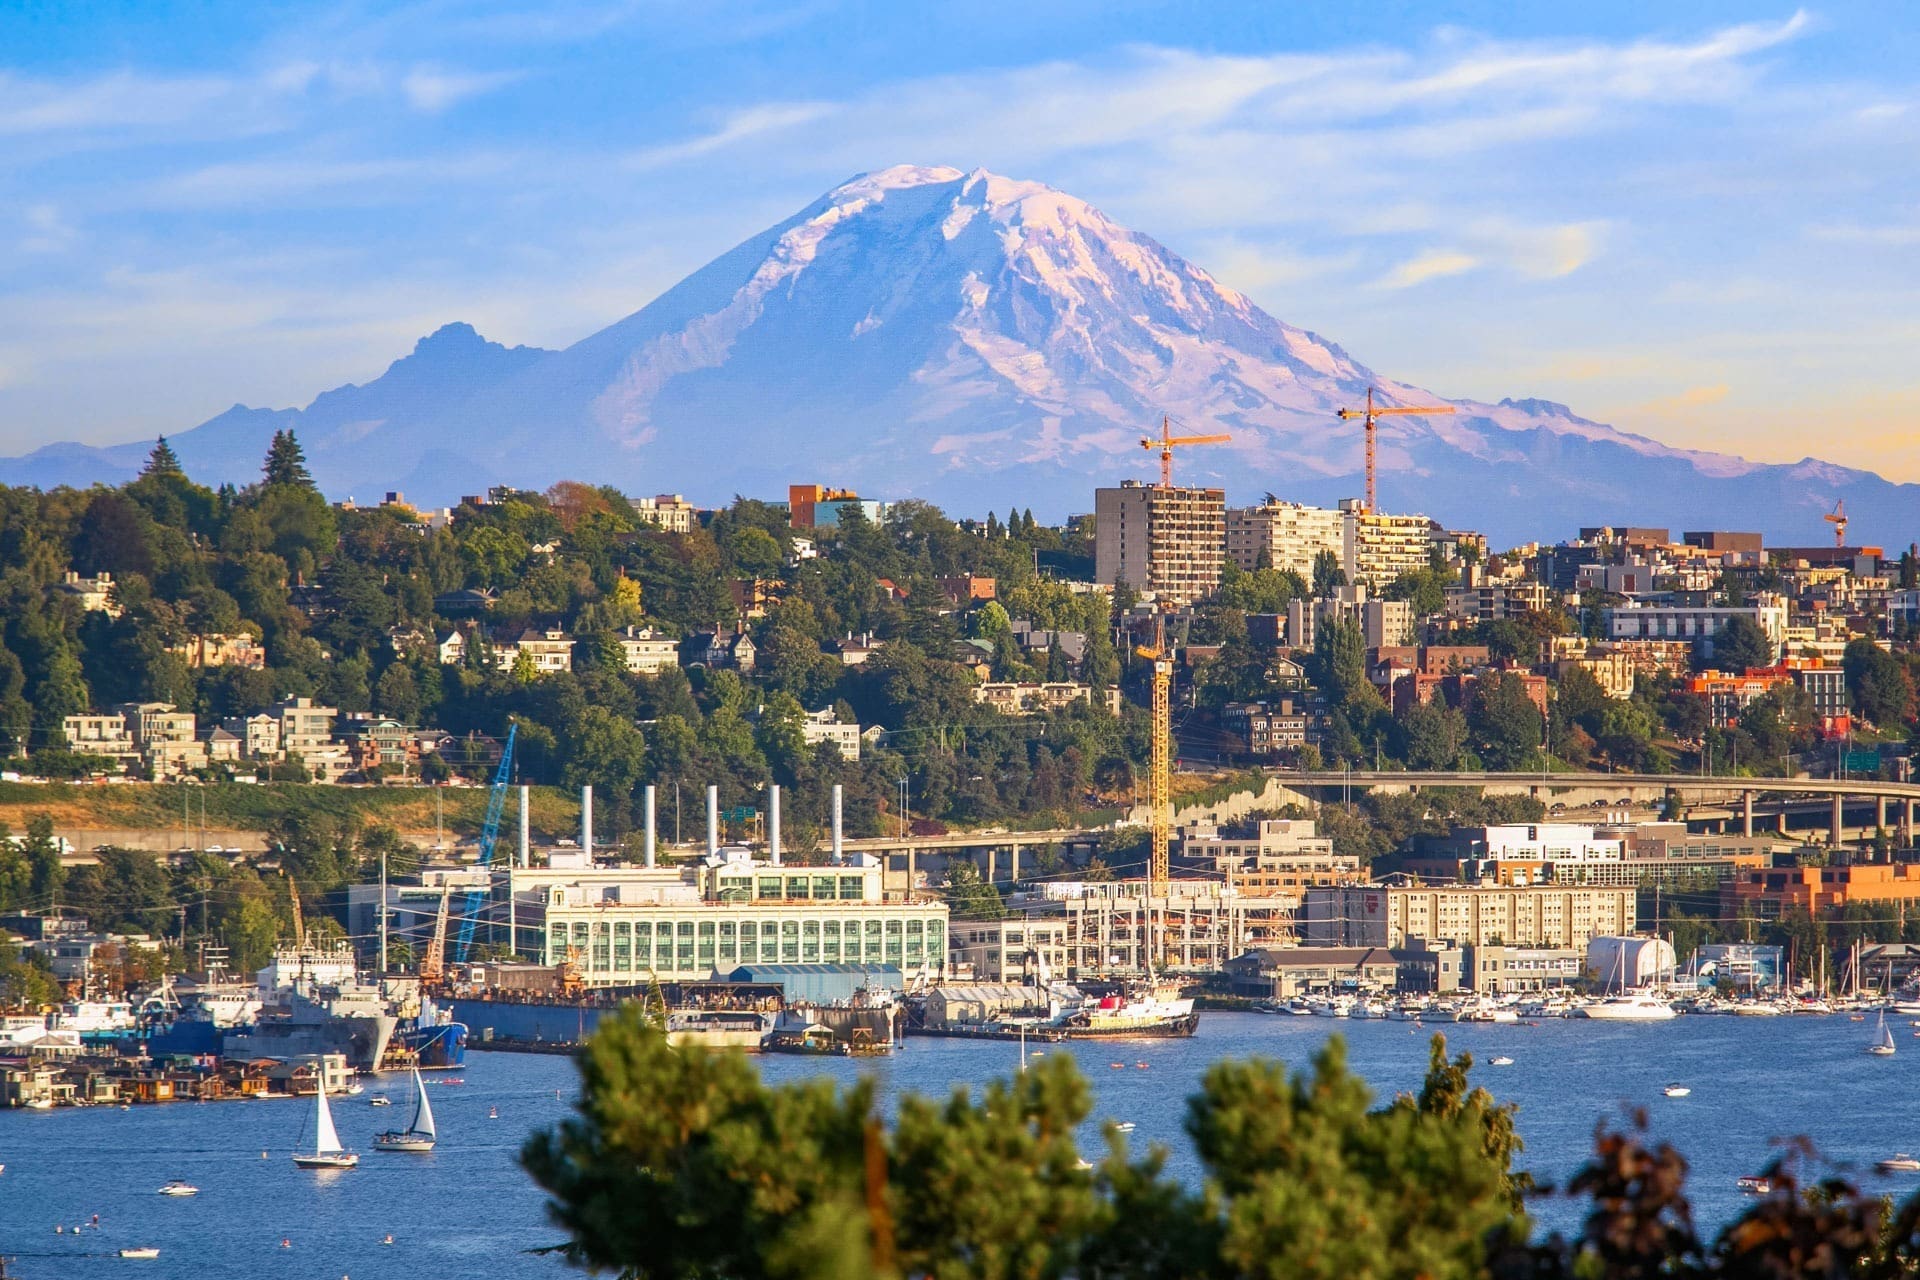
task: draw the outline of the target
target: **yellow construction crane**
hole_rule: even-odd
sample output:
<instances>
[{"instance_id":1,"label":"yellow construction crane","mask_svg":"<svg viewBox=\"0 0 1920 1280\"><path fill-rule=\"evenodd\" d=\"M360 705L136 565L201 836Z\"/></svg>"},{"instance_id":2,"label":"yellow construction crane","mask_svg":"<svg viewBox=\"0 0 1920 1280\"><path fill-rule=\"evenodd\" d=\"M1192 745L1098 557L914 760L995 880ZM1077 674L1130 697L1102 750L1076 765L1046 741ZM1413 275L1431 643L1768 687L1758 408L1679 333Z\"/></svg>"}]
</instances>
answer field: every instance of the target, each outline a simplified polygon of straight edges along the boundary
<instances>
[{"instance_id":1,"label":"yellow construction crane","mask_svg":"<svg viewBox=\"0 0 1920 1280\"><path fill-rule=\"evenodd\" d=\"M1166 640L1164 617L1157 617L1153 647L1136 646L1136 654L1151 662L1151 730L1149 796L1150 857L1148 891L1149 931L1153 899L1164 896L1169 875L1169 852L1171 821L1171 689L1173 670L1171 649ZM1148 938L1148 950L1151 955L1154 939Z\"/></svg>"},{"instance_id":2,"label":"yellow construction crane","mask_svg":"<svg viewBox=\"0 0 1920 1280\"><path fill-rule=\"evenodd\" d=\"M430 942L419 964L419 977L423 987L437 984L445 977L444 960L450 905L450 884L444 883Z\"/></svg>"},{"instance_id":3,"label":"yellow construction crane","mask_svg":"<svg viewBox=\"0 0 1920 1280\"><path fill-rule=\"evenodd\" d=\"M1375 388L1368 387L1366 397L1366 408L1362 410L1343 408L1336 410L1336 416L1343 421L1358 417L1364 418L1365 447L1365 510L1370 513L1376 509L1376 421L1379 417L1407 415L1450 415L1456 412L1453 406L1376 407L1374 403Z\"/></svg>"},{"instance_id":4,"label":"yellow construction crane","mask_svg":"<svg viewBox=\"0 0 1920 1280\"><path fill-rule=\"evenodd\" d=\"M1823 518L1828 522L1833 524L1835 529L1836 548L1844 547L1848 520L1844 508L1844 498L1837 501L1835 511L1825 514Z\"/></svg>"},{"instance_id":5,"label":"yellow construction crane","mask_svg":"<svg viewBox=\"0 0 1920 1280\"><path fill-rule=\"evenodd\" d=\"M1172 470L1173 450L1177 447L1195 445L1225 443L1231 441L1231 436L1226 434L1214 434L1175 436L1171 434L1170 416L1163 416L1162 431L1157 439L1150 437L1139 440L1141 447L1149 451L1157 449L1160 454L1161 474L1159 488L1166 489L1172 487Z\"/></svg>"}]
</instances>

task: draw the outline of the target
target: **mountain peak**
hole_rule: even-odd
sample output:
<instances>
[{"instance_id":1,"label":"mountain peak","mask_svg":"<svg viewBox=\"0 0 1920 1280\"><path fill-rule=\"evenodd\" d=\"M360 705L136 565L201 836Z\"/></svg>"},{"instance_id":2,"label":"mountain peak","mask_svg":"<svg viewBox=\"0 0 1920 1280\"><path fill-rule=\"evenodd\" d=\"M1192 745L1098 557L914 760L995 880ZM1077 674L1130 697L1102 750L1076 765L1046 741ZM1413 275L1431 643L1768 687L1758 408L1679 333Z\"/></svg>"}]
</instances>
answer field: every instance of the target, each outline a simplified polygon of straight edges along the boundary
<instances>
[{"instance_id":1,"label":"mountain peak","mask_svg":"<svg viewBox=\"0 0 1920 1280\"><path fill-rule=\"evenodd\" d=\"M432 333L419 339L413 351L413 355L440 354L476 350L491 344L470 324L463 321L455 321L443 325Z\"/></svg>"}]
</instances>

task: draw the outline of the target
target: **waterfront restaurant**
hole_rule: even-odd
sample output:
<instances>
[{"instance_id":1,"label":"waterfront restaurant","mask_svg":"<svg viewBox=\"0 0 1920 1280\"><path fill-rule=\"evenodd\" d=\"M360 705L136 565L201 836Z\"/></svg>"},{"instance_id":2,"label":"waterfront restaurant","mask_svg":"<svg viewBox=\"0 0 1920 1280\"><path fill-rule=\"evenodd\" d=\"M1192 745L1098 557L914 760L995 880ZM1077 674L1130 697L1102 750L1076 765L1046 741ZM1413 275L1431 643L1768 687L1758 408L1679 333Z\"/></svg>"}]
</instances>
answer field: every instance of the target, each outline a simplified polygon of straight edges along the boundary
<instances>
[{"instance_id":1,"label":"waterfront restaurant","mask_svg":"<svg viewBox=\"0 0 1920 1280\"><path fill-rule=\"evenodd\" d=\"M753 860L745 849L726 848L675 875L677 893L611 876L583 874L574 882L547 884L544 897L544 964L575 963L588 986L629 984L650 978L698 981L754 964L889 964L910 975L924 968L938 978L947 964L948 906L924 895L889 901L883 892L881 863L868 858L827 866L804 866Z\"/></svg>"}]
</instances>

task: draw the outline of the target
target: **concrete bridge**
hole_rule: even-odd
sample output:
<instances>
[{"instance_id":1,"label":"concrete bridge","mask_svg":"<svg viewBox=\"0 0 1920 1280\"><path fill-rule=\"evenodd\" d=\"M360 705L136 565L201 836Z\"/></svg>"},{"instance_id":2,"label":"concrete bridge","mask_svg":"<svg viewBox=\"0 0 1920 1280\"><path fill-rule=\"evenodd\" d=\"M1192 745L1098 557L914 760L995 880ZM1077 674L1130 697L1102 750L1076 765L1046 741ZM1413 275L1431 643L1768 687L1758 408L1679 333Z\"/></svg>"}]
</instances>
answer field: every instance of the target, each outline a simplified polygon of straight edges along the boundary
<instances>
[{"instance_id":1,"label":"concrete bridge","mask_svg":"<svg viewBox=\"0 0 1920 1280\"><path fill-rule=\"evenodd\" d=\"M1864 779L1755 778L1718 775L1476 772L1322 771L1307 773L1273 771L1269 791L1276 785L1308 802L1325 802L1332 793L1358 789L1413 792L1430 787L1472 787L1488 794L1522 794L1571 809L1598 804L1658 805L1673 797L1698 820L1719 822L1723 831L1737 823L1742 835L1754 835L1757 810L1764 807L1785 832L1787 818L1826 807L1828 842L1836 845L1844 841L1850 813L1861 816L1854 828L1866 834L1878 830L1896 831L1902 844L1914 843L1916 810L1920 808L1920 784Z\"/></svg>"}]
</instances>

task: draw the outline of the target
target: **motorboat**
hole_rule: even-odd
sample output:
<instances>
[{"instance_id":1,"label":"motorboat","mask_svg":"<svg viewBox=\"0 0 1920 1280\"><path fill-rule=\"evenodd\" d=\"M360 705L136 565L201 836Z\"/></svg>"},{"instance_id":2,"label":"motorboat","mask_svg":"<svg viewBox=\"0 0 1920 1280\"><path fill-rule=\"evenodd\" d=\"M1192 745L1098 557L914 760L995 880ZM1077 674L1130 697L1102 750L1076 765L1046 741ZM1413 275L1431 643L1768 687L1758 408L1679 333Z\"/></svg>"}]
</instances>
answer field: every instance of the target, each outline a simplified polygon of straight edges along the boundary
<instances>
[{"instance_id":1,"label":"motorboat","mask_svg":"<svg viewBox=\"0 0 1920 1280\"><path fill-rule=\"evenodd\" d=\"M368 1105L375 1107L388 1107L393 1105L391 1099L383 1094L375 1094L368 1099Z\"/></svg>"},{"instance_id":2,"label":"motorboat","mask_svg":"<svg viewBox=\"0 0 1920 1280\"><path fill-rule=\"evenodd\" d=\"M182 1180L175 1179L166 1183L157 1190L158 1195L173 1197L188 1197L198 1194L199 1189L195 1186Z\"/></svg>"},{"instance_id":3,"label":"motorboat","mask_svg":"<svg viewBox=\"0 0 1920 1280\"><path fill-rule=\"evenodd\" d=\"M134 1246L118 1249L118 1256L123 1259L154 1260L160 1256L160 1250L154 1246Z\"/></svg>"},{"instance_id":4,"label":"motorboat","mask_svg":"<svg viewBox=\"0 0 1920 1280\"><path fill-rule=\"evenodd\" d=\"M1494 1057L1490 1061L1490 1065L1495 1066L1510 1066L1514 1064L1514 1060L1511 1056L1502 1055Z\"/></svg>"},{"instance_id":5,"label":"motorboat","mask_svg":"<svg viewBox=\"0 0 1920 1280\"><path fill-rule=\"evenodd\" d=\"M1596 1003L1575 1010L1573 1016L1597 1020L1634 1021L1655 1021L1672 1019L1679 1016L1671 1004L1643 991L1620 993Z\"/></svg>"},{"instance_id":6,"label":"motorboat","mask_svg":"<svg viewBox=\"0 0 1920 1280\"><path fill-rule=\"evenodd\" d=\"M433 1150L437 1137L434 1120L423 1082L417 1068L413 1071L415 1109L407 1129L386 1131L376 1135L372 1141L373 1148L379 1151L409 1153L425 1153Z\"/></svg>"},{"instance_id":7,"label":"motorboat","mask_svg":"<svg viewBox=\"0 0 1920 1280\"><path fill-rule=\"evenodd\" d=\"M1920 1160L1910 1154L1902 1152L1891 1157L1878 1161L1876 1166L1881 1173L1905 1173L1920 1172Z\"/></svg>"},{"instance_id":8,"label":"motorboat","mask_svg":"<svg viewBox=\"0 0 1920 1280\"><path fill-rule=\"evenodd\" d=\"M315 1092L315 1143L312 1150L297 1152L291 1157L297 1167L308 1169L338 1170L356 1167L359 1161L358 1154L347 1150L341 1145L329 1107L324 1078Z\"/></svg>"},{"instance_id":9,"label":"motorboat","mask_svg":"<svg viewBox=\"0 0 1920 1280\"><path fill-rule=\"evenodd\" d=\"M1736 1182L1737 1189L1743 1193L1751 1195L1762 1196L1769 1194L1773 1188L1770 1178L1750 1175L1738 1178Z\"/></svg>"},{"instance_id":10,"label":"motorboat","mask_svg":"<svg viewBox=\"0 0 1920 1280\"><path fill-rule=\"evenodd\" d=\"M1671 1098L1681 1098L1689 1096L1691 1092L1690 1087L1677 1083L1670 1083L1662 1089L1664 1096Z\"/></svg>"},{"instance_id":11,"label":"motorboat","mask_svg":"<svg viewBox=\"0 0 1920 1280\"><path fill-rule=\"evenodd\" d=\"M1115 1131L1122 1133L1130 1133L1134 1131L1136 1127L1135 1122L1129 1121L1121 1121L1114 1124Z\"/></svg>"}]
</instances>

